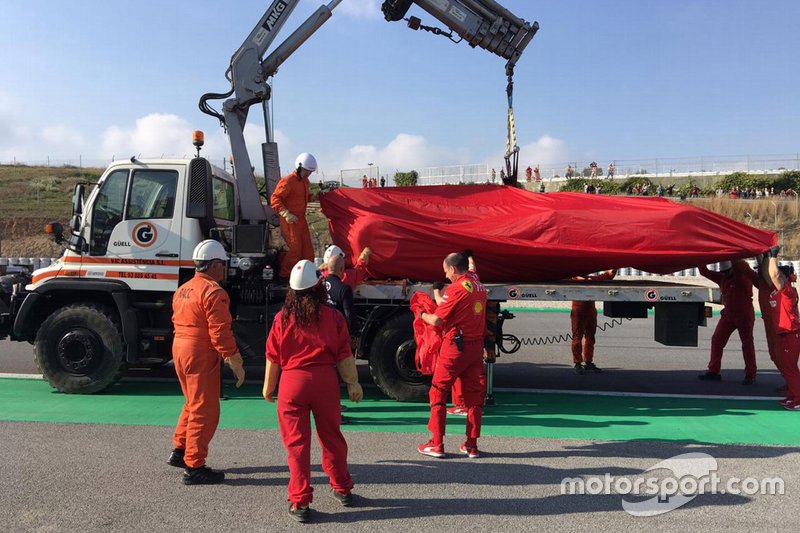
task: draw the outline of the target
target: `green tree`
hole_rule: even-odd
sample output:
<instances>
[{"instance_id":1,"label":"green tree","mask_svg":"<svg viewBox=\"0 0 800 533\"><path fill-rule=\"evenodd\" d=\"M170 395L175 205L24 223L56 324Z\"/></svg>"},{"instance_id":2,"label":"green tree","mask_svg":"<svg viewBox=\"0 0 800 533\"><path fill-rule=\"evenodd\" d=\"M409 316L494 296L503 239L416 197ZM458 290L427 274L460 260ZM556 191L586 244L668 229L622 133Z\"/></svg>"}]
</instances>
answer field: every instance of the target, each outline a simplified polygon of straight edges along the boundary
<instances>
[{"instance_id":1,"label":"green tree","mask_svg":"<svg viewBox=\"0 0 800 533\"><path fill-rule=\"evenodd\" d=\"M418 179L418 175L417 171L413 170L409 172L396 172L394 176L394 182L396 186L413 186L417 185Z\"/></svg>"}]
</instances>

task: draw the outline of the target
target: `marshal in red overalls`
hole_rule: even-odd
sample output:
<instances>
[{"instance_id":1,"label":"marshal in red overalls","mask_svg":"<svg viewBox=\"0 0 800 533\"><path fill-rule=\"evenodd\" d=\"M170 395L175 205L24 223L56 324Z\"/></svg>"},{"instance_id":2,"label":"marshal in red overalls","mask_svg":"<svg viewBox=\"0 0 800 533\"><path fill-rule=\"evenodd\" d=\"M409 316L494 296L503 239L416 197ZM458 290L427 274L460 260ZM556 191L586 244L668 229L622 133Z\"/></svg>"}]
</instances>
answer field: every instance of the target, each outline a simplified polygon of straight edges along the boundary
<instances>
[{"instance_id":1,"label":"marshal in red overalls","mask_svg":"<svg viewBox=\"0 0 800 533\"><path fill-rule=\"evenodd\" d=\"M313 412L316 429L322 450L322 468L329 475L331 487L339 493L349 493L354 486L347 466L347 444L340 430L341 415L339 386L336 365L340 361L352 356L348 329L341 313L332 307L321 305L318 324L302 326L295 323L294 317L289 316L287 324L283 324L283 310L275 316L266 344L266 357L281 368L277 408L280 432L287 451L290 474L287 499L299 507L307 506L312 500L313 489L310 484L311 416Z\"/></svg>"},{"instance_id":2,"label":"marshal in red overalls","mask_svg":"<svg viewBox=\"0 0 800 533\"><path fill-rule=\"evenodd\" d=\"M798 293L792 284L793 274L780 290L774 290L770 295L771 314L777 339L777 351L780 362L779 367L787 383L788 388L787 399L792 405L787 407L791 407L800 403L800 370L798 370L798 359L800 355L800 316L798 316Z\"/></svg>"},{"instance_id":3,"label":"marshal in red overalls","mask_svg":"<svg viewBox=\"0 0 800 533\"><path fill-rule=\"evenodd\" d=\"M429 395L431 412L428 428L432 434L432 446L443 448L443 440L445 433L447 396L457 378L461 380L461 392L467 413L465 448L477 450L477 440L480 435L485 383L482 379L484 371L483 355L487 293L474 271L459 275L446 289L442 300L434 314L442 320L443 340L433 377ZM458 348L455 338L459 331L463 339L463 351Z\"/></svg>"}]
</instances>

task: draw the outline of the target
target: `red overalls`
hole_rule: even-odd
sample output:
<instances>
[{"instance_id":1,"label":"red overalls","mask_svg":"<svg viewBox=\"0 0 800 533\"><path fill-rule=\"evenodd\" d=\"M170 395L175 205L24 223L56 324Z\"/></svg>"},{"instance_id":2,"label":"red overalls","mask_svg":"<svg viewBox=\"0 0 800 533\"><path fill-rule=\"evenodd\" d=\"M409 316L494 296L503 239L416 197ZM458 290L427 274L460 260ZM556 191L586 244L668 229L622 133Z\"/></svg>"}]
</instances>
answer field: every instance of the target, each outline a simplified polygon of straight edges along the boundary
<instances>
[{"instance_id":1,"label":"red overalls","mask_svg":"<svg viewBox=\"0 0 800 533\"><path fill-rule=\"evenodd\" d=\"M573 301L570 315L572 339L571 346L573 357L573 364L592 363L595 343L595 335L597 327L597 313L594 301ZM571 280L586 281L604 281L615 278L616 271L609 271L596 274L571 278Z\"/></svg>"},{"instance_id":2,"label":"red overalls","mask_svg":"<svg viewBox=\"0 0 800 533\"><path fill-rule=\"evenodd\" d=\"M595 335L597 327L597 311L594 301L573 301L570 315L571 323L572 339L571 344L573 359L573 364L588 363L592 363L595 343Z\"/></svg>"},{"instance_id":3,"label":"red overalls","mask_svg":"<svg viewBox=\"0 0 800 533\"><path fill-rule=\"evenodd\" d=\"M758 291L758 302L764 326L767 343L768 351L770 358L780 371L780 357L777 346L777 334L775 330L775 325L770 304L770 296L774 288L771 282L767 282L761 275L756 274L753 279L754 285Z\"/></svg>"},{"instance_id":4,"label":"red overalls","mask_svg":"<svg viewBox=\"0 0 800 533\"><path fill-rule=\"evenodd\" d=\"M220 361L235 354L237 349L231 328L232 319L229 310L229 296L210 276L197 272L193 278L178 288L173 298L173 321L175 336L172 347L174 366L186 401L182 409L174 435L174 448L185 450L184 461L189 468L198 468L204 466L209 444L218 425L220 410Z\"/></svg>"},{"instance_id":5,"label":"red overalls","mask_svg":"<svg viewBox=\"0 0 800 533\"><path fill-rule=\"evenodd\" d=\"M709 271L704 265L699 268L701 274L719 285L721 290L724 305L719 322L712 336L710 360L708 366L708 371L716 374L720 373L723 350L733 332L738 329L742 345L742 351L745 364L745 377L754 377L757 371L753 333L753 328L755 319L752 301L753 280L754 272L744 261L735 261L731 272L727 273Z\"/></svg>"},{"instance_id":6,"label":"red overalls","mask_svg":"<svg viewBox=\"0 0 800 533\"><path fill-rule=\"evenodd\" d=\"M770 296L770 305L772 312L774 327L777 334L777 346L780 357L780 363L779 368L787 382L788 390L787 397L796 403L800 401L800 370L798 370L798 359L800 355L800 318L798 314L798 292L788 281L780 291L774 290Z\"/></svg>"},{"instance_id":7,"label":"red overalls","mask_svg":"<svg viewBox=\"0 0 800 533\"><path fill-rule=\"evenodd\" d=\"M321 304L318 324L300 327L290 315L285 328L282 319L284 310L275 316L266 344L266 357L281 368L277 402L277 409L280 432L287 451L290 474L287 500L300 506L308 505L312 500L313 489L310 485L311 472L310 465L311 437L310 415L313 413L317 433L322 450L322 467L329 477L331 486L339 493L349 493L353 487L347 464L347 444L340 430L341 415L339 386L336 363L351 356L349 333L342 313L331 307Z\"/></svg>"},{"instance_id":8,"label":"red overalls","mask_svg":"<svg viewBox=\"0 0 800 533\"><path fill-rule=\"evenodd\" d=\"M292 267L299 261L305 259L314 262L314 252L310 236L309 228L305 217L307 204L311 199L308 179L303 179L294 171L281 179L271 197L270 204L277 214L285 209L297 217L297 221L290 225L284 217L280 216L280 231L288 249L282 260L279 273L280 277L289 277Z\"/></svg>"},{"instance_id":9,"label":"red overalls","mask_svg":"<svg viewBox=\"0 0 800 533\"><path fill-rule=\"evenodd\" d=\"M445 289L444 300L436 309L435 313L442 321L443 339L433 376L429 396L431 407L431 413L428 428L431 432L434 445L441 445L445 434L447 397L456 379L460 378L464 404L468 411L466 426L467 446L476 446L477 439L480 435L482 408L485 394L483 377L484 369L483 355L487 293L475 273L469 272L460 276ZM464 351L459 351L453 340L459 329L464 337Z\"/></svg>"}]
</instances>

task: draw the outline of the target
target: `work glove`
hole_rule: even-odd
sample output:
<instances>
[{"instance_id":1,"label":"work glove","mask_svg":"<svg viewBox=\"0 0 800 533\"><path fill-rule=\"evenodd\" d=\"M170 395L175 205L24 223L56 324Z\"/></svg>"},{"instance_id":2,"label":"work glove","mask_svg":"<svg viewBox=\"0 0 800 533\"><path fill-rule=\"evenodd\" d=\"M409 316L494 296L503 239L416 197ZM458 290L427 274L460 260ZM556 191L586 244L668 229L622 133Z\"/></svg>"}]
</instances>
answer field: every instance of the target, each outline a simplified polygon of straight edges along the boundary
<instances>
[{"instance_id":1,"label":"work glove","mask_svg":"<svg viewBox=\"0 0 800 533\"><path fill-rule=\"evenodd\" d=\"M350 400L356 403L360 402L363 398L363 389L359 383L354 383L352 384L347 384L348 395Z\"/></svg>"},{"instance_id":2,"label":"work glove","mask_svg":"<svg viewBox=\"0 0 800 533\"><path fill-rule=\"evenodd\" d=\"M243 367L243 361L241 355L237 352L232 356L224 360L228 364L237 380L235 385L238 389L244 383L245 377L245 371Z\"/></svg>"},{"instance_id":3,"label":"work glove","mask_svg":"<svg viewBox=\"0 0 800 533\"><path fill-rule=\"evenodd\" d=\"M432 289L441 291L444 288L445 284L443 281L437 281L432 284Z\"/></svg>"},{"instance_id":4,"label":"work glove","mask_svg":"<svg viewBox=\"0 0 800 533\"><path fill-rule=\"evenodd\" d=\"M293 224L297 222L297 217L286 209L283 209L280 213L281 216L285 219L288 224Z\"/></svg>"},{"instance_id":5,"label":"work glove","mask_svg":"<svg viewBox=\"0 0 800 533\"><path fill-rule=\"evenodd\" d=\"M362 251L359 257L359 261L363 261L364 264L367 264L369 262L369 258L372 253L372 251L369 247L365 247Z\"/></svg>"},{"instance_id":6,"label":"work glove","mask_svg":"<svg viewBox=\"0 0 800 533\"><path fill-rule=\"evenodd\" d=\"M779 254L781 247L778 245L774 246L772 246L769 250L769 257L772 257L777 258Z\"/></svg>"}]
</instances>

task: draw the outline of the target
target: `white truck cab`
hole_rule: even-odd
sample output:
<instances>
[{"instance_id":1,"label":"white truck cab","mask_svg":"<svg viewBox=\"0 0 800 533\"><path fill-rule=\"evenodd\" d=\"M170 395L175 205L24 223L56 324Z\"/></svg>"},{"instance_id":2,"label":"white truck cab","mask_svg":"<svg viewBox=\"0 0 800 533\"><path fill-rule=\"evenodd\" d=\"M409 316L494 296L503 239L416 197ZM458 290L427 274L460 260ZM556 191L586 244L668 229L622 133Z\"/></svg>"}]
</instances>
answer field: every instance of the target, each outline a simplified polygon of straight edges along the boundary
<instances>
[{"instance_id":1,"label":"white truck cab","mask_svg":"<svg viewBox=\"0 0 800 533\"><path fill-rule=\"evenodd\" d=\"M204 237L200 219L187 216L191 160L134 160L111 163L85 201L83 211L76 214L78 226L71 239L74 243L56 263L35 273L27 290L34 291L46 280L61 277L79 277L100 280L118 280L134 290L174 292L179 284L180 268L193 269L191 257L194 248ZM238 224L238 195L237 184L232 175L217 167L211 166L211 215L218 232Z\"/></svg>"}]
</instances>

